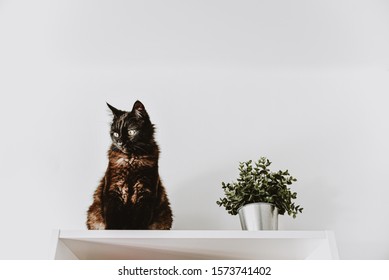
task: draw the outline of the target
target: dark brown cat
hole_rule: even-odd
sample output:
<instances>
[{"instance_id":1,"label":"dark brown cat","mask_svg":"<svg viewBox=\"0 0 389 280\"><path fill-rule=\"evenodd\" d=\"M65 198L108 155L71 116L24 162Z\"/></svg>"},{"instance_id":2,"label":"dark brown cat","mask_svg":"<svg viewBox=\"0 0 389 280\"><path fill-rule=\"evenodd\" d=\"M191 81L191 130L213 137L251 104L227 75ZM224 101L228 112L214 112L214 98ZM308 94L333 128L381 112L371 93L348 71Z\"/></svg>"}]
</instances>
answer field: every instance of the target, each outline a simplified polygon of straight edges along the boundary
<instances>
[{"instance_id":1,"label":"dark brown cat","mask_svg":"<svg viewBox=\"0 0 389 280\"><path fill-rule=\"evenodd\" d=\"M93 196L93 202L87 213L87 229L170 229L172 225L172 213L165 189L160 180L158 169L159 148L154 138L154 126L151 122L143 104L136 100L131 112L121 111L106 103L113 113L113 119L110 132L112 140L112 144L108 152L108 167Z\"/></svg>"}]
</instances>

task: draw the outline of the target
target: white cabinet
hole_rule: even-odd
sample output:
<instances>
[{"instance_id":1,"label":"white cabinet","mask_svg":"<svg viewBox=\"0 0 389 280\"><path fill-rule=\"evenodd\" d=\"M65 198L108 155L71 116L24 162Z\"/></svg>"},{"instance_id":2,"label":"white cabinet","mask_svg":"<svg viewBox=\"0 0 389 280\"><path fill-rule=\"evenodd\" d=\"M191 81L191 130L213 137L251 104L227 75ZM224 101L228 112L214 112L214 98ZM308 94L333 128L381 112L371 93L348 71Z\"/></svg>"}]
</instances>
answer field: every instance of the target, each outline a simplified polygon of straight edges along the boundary
<instances>
[{"instance_id":1,"label":"white cabinet","mask_svg":"<svg viewBox=\"0 0 389 280\"><path fill-rule=\"evenodd\" d=\"M247 231L235 230L231 231L221 230L173 230L169 231L149 230L108 230L94 231L80 230L76 231L68 230L55 230L53 236L51 255L51 259L117 259L126 259L151 260L166 259L175 260L184 259L188 260L215 259L267 259L272 260L281 259L285 260L292 259L338 259L338 253L333 231Z\"/></svg>"}]
</instances>

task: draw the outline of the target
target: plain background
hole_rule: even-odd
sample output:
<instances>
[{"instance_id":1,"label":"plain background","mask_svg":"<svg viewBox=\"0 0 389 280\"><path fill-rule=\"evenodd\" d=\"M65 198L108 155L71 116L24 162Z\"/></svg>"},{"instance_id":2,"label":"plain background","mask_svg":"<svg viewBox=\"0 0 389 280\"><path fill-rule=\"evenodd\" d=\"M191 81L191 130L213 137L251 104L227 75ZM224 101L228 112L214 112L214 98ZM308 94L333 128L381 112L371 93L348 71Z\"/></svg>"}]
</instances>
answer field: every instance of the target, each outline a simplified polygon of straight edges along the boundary
<instances>
[{"instance_id":1,"label":"plain background","mask_svg":"<svg viewBox=\"0 0 389 280\"><path fill-rule=\"evenodd\" d=\"M1 193L0 198L0 259L44 259L48 257L49 241L53 229L85 229L86 211L92 200L92 194L106 168L110 118L105 102L129 111L137 98L143 102L157 128L157 139L161 147L160 172L169 194L175 218L174 229L240 229L238 218L230 215L215 203L222 194L221 183L236 179L238 162L266 156L273 162L272 169L287 169L299 180L292 188L298 192L298 203L304 207L304 212L295 219L285 216L280 218L280 228L288 230L334 230L341 259L389 259L388 159L389 155L389 5L386 1L77 1L4 1L0 2L0 125L1 129L0 150Z\"/></svg>"}]
</instances>

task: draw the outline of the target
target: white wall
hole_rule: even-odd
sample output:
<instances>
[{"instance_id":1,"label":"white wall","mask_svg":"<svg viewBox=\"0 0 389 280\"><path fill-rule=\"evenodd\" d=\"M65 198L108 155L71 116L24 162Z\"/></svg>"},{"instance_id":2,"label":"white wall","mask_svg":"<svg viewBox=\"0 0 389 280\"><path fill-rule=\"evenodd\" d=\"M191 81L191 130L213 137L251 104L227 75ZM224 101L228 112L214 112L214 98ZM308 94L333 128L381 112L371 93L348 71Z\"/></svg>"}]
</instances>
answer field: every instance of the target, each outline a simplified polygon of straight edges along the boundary
<instances>
[{"instance_id":1,"label":"white wall","mask_svg":"<svg viewBox=\"0 0 389 280\"><path fill-rule=\"evenodd\" d=\"M239 229L238 218L230 216L214 202L222 195L221 182L236 179L238 162L268 156L276 169L289 169L299 180L295 185L299 202L306 210L296 219L281 217L280 228L306 230L331 229L335 231L341 258L350 259L389 259L388 163L389 151L388 99L389 81L389 4L385 1L191 1L91 1L0 1L0 93L1 99L0 122L1 131L0 146L1 193L0 198L0 259L34 259L47 258L51 229L85 229L85 213L91 201L91 196L106 167L106 151L109 145L108 125L110 121L105 101L123 109L130 109L136 98L144 102L157 128L157 138L161 148L160 172L169 193L175 217L174 229Z\"/></svg>"}]
</instances>

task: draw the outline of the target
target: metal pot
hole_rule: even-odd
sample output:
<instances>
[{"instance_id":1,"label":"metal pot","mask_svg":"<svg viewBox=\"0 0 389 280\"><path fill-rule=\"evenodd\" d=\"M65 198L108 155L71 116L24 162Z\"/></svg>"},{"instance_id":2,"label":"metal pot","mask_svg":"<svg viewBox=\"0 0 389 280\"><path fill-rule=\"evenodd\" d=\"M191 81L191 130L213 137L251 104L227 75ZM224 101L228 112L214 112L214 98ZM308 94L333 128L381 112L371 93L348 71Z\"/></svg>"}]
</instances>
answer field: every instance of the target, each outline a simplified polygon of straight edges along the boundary
<instances>
[{"instance_id":1,"label":"metal pot","mask_svg":"<svg viewBox=\"0 0 389 280\"><path fill-rule=\"evenodd\" d=\"M242 229L245 230L255 231L256 230L278 230L278 209L272 204L268 203L264 203L252 203L242 206L238 211Z\"/></svg>"}]
</instances>

